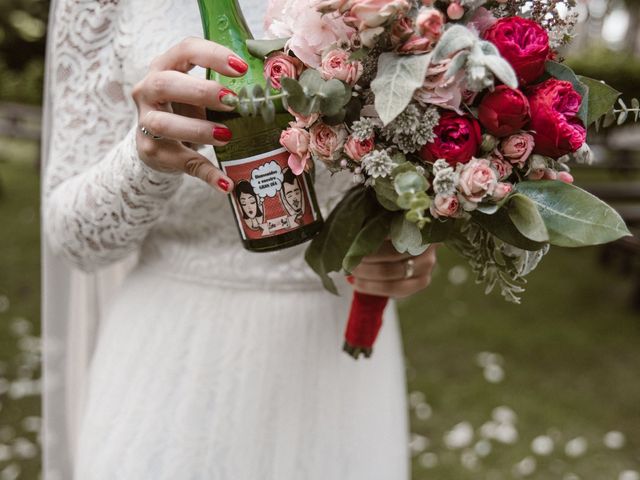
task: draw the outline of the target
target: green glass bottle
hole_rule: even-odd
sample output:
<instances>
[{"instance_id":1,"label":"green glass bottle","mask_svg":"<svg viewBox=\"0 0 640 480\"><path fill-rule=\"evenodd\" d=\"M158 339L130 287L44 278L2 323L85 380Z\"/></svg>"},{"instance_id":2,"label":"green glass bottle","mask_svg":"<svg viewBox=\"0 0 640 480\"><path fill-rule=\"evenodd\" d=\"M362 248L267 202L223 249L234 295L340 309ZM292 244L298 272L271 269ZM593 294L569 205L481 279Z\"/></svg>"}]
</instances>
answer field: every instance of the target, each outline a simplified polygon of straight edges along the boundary
<instances>
[{"instance_id":1,"label":"green glass bottle","mask_svg":"<svg viewBox=\"0 0 640 480\"><path fill-rule=\"evenodd\" d=\"M233 212L244 247L252 251L270 251L290 247L311 239L322 228L323 222L316 198L311 177L307 172L296 177L287 165L289 153L279 144L280 134L293 118L281 106L277 109L275 123L266 123L260 115L253 117L242 117L237 112L225 113L207 110L207 118L211 121L223 123L232 131L232 140L223 147L216 147L216 155L220 167L235 183L234 191L229 195ZM265 86L266 82L263 72L264 61L250 55L244 42L252 36L236 0L198 0L205 38L226 46L246 61L249 67L245 75L237 78L225 77L207 68L207 79L214 80L237 92L245 85L248 89L257 84Z\"/></svg>"}]
</instances>

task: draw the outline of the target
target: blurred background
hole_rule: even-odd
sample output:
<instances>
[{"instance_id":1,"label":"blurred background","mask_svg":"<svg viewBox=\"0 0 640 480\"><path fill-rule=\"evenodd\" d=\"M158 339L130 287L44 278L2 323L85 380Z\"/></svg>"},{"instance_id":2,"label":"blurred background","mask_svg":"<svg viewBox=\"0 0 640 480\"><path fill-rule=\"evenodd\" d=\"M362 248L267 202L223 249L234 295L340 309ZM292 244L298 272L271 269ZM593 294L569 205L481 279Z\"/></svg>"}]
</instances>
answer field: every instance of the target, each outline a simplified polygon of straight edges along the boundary
<instances>
[{"instance_id":1,"label":"blurred background","mask_svg":"<svg viewBox=\"0 0 640 480\"><path fill-rule=\"evenodd\" d=\"M510 479L515 478L578 480L640 480L640 243L635 237L605 247L571 250L554 249L530 278L522 306L507 305L497 294L485 296L464 262L445 249L439 250L440 262L430 289L400 304L406 352L414 480ZM45 0L0 0L0 285L0 480L39 479L40 385L39 143L43 71L48 5ZM640 0L586 0L579 3L580 23L572 49L562 53L579 74L602 79L624 93L626 99L640 95ZM615 205L637 234L640 222L640 127L629 123L589 134L597 160L593 165L574 167L576 182Z\"/></svg>"}]
</instances>

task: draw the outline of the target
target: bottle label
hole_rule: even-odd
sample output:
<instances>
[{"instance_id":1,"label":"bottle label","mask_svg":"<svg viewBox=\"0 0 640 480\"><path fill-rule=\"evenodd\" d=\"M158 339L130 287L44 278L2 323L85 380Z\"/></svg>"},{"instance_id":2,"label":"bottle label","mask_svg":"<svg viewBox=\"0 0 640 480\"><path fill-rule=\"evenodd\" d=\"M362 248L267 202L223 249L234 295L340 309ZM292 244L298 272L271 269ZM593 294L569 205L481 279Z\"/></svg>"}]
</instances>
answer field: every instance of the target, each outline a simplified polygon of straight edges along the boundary
<instances>
[{"instance_id":1,"label":"bottle label","mask_svg":"<svg viewBox=\"0 0 640 480\"><path fill-rule=\"evenodd\" d=\"M243 239L258 239L278 235L292 231L314 222L319 218L310 197L307 174L294 175L288 166L289 153L284 148L242 159L220 162L221 168L234 182L235 188L231 194L233 208Z\"/></svg>"}]
</instances>

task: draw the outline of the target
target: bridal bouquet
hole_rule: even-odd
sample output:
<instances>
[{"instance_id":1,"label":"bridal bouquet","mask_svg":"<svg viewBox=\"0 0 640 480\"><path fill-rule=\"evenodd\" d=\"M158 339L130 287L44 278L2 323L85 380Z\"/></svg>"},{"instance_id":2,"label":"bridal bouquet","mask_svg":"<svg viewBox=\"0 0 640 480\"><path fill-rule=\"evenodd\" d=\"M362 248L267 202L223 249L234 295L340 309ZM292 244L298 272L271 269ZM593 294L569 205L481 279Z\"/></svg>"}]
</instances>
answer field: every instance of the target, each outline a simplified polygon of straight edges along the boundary
<instances>
[{"instance_id":1,"label":"bridal bouquet","mask_svg":"<svg viewBox=\"0 0 640 480\"><path fill-rule=\"evenodd\" d=\"M273 39L249 41L250 53L265 59L265 73L271 92L241 92L239 109L269 112L274 98L282 98L295 119L279 139L290 154L288 164L296 174L312 168L313 161L323 162L331 171L350 171L354 185L330 214L323 231L311 242L305 257L330 291L337 293L329 272L351 272L365 256L376 251L387 238L398 251L418 255L434 242L443 242L466 258L487 293L497 287L507 301L518 302L525 280L551 246L575 247L609 242L630 234L620 216L608 205L572 184L571 162L589 162L591 153L585 141L587 128L625 121L630 113L638 118L637 100L629 110L622 101L614 108L620 93L600 81L577 75L561 61L557 50L569 41L577 16L572 10L574 1L394 0L322 0L314 2L290 2L284 20L272 21L269 31ZM355 293L344 349L355 357L371 354L387 299Z\"/></svg>"}]
</instances>

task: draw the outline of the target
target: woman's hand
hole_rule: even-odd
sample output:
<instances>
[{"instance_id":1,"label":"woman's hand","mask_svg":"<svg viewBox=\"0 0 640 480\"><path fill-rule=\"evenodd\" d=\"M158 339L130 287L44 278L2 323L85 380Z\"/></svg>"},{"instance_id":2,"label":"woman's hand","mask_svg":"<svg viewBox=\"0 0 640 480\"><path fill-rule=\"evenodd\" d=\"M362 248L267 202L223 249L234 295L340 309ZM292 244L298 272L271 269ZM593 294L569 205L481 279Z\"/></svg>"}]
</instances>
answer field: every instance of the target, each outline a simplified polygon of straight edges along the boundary
<instances>
[{"instance_id":1,"label":"woman's hand","mask_svg":"<svg viewBox=\"0 0 640 480\"><path fill-rule=\"evenodd\" d=\"M145 77L133 87L132 96L137 106L139 125L147 130L150 134L163 137L157 140L143 133L139 127L136 139L138 154L145 163L156 170L168 172L184 172L198 178L226 193L232 191L234 183L208 160L186 144L211 144L217 147L226 144L231 138L231 131L223 125L206 120L205 108L221 111L233 110L228 99L236 94L216 82L191 76L186 73L196 65L214 70L225 76L238 77L247 72L248 65L230 50L211 41L195 37L187 37L153 60Z\"/></svg>"},{"instance_id":2,"label":"woman's hand","mask_svg":"<svg viewBox=\"0 0 640 480\"><path fill-rule=\"evenodd\" d=\"M396 251L390 241L385 241L381 248L374 254L363 258L362 262L353 270L352 276L347 278L357 291L373 295L384 296L395 298L403 298L413 294L425 288L430 284L433 269L436 264L436 250L439 244L433 244L422 254L418 256L413 256L409 254L401 254ZM408 262L413 259L413 264Z\"/></svg>"}]
</instances>

